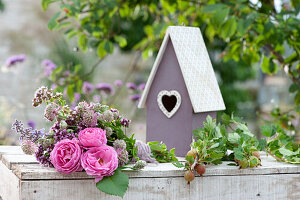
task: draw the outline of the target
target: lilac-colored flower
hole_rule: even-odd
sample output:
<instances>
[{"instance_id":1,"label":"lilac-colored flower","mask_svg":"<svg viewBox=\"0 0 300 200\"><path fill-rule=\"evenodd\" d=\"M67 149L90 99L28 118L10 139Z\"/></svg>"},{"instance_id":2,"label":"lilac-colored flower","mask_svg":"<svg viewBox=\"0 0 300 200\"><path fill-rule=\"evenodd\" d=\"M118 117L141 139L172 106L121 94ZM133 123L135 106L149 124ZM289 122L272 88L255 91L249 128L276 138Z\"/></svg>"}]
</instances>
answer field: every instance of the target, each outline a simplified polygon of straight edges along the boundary
<instances>
[{"instance_id":1,"label":"lilac-colored flower","mask_svg":"<svg viewBox=\"0 0 300 200\"><path fill-rule=\"evenodd\" d=\"M83 85L82 89L83 93L88 94L93 92L94 88L94 86L90 83L85 81L84 83L83 81Z\"/></svg>"},{"instance_id":2,"label":"lilac-colored flower","mask_svg":"<svg viewBox=\"0 0 300 200\"><path fill-rule=\"evenodd\" d=\"M115 85L119 87L123 85L123 82L120 80L115 80L114 82L114 86Z\"/></svg>"},{"instance_id":3,"label":"lilac-colored flower","mask_svg":"<svg viewBox=\"0 0 300 200\"><path fill-rule=\"evenodd\" d=\"M35 123L33 120L28 120L27 123L27 125L33 129L35 129L36 124Z\"/></svg>"},{"instance_id":4,"label":"lilac-colored flower","mask_svg":"<svg viewBox=\"0 0 300 200\"><path fill-rule=\"evenodd\" d=\"M69 70L65 72L64 75L66 77L70 75L70 71Z\"/></svg>"},{"instance_id":5,"label":"lilac-colored flower","mask_svg":"<svg viewBox=\"0 0 300 200\"><path fill-rule=\"evenodd\" d=\"M138 85L137 89L141 91L143 91L145 87L146 84L144 83L142 83Z\"/></svg>"},{"instance_id":6,"label":"lilac-colored flower","mask_svg":"<svg viewBox=\"0 0 300 200\"><path fill-rule=\"evenodd\" d=\"M66 78L60 78L58 81L59 85L64 85L65 79Z\"/></svg>"},{"instance_id":7,"label":"lilac-colored flower","mask_svg":"<svg viewBox=\"0 0 300 200\"><path fill-rule=\"evenodd\" d=\"M132 101L137 101L142 97L138 94L134 94L135 95L132 95L128 98Z\"/></svg>"},{"instance_id":8,"label":"lilac-colored flower","mask_svg":"<svg viewBox=\"0 0 300 200\"><path fill-rule=\"evenodd\" d=\"M53 90L57 88L57 84L53 83L51 86L52 91Z\"/></svg>"},{"instance_id":9,"label":"lilac-colored flower","mask_svg":"<svg viewBox=\"0 0 300 200\"><path fill-rule=\"evenodd\" d=\"M94 95L93 97L93 101L98 103L99 101L100 103L101 99L100 95Z\"/></svg>"},{"instance_id":10,"label":"lilac-colored flower","mask_svg":"<svg viewBox=\"0 0 300 200\"><path fill-rule=\"evenodd\" d=\"M74 101L77 102L80 100L81 96L79 93L75 92L74 95Z\"/></svg>"},{"instance_id":11,"label":"lilac-colored flower","mask_svg":"<svg viewBox=\"0 0 300 200\"><path fill-rule=\"evenodd\" d=\"M124 118L120 120L121 125L122 125L126 127L128 127L131 121L131 120Z\"/></svg>"},{"instance_id":12,"label":"lilac-colored flower","mask_svg":"<svg viewBox=\"0 0 300 200\"><path fill-rule=\"evenodd\" d=\"M95 88L99 91L103 91L108 94L112 94L114 91L114 89L111 84L107 83L100 83L98 84L97 84Z\"/></svg>"},{"instance_id":13,"label":"lilac-colored flower","mask_svg":"<svg viewBox=\"0 0 300 200\"><path fill-rule=\"evenodd\" d=\"M9 57L6 61L6 64L4 64L8 67L11 67L16 64L19 63L24 62L26 58L26 55L24 54L19 54L21 55L17 55Z\"/></svg>"},{"instance_id":14,"label":"lilac-colored flower","mask_svg":"<svg viewBox=\"0 0 300 200\"><path fill-rule=\"evenodd\" d=\"M42 65L45 67L44 72L45 76L50 76L52 74L53 70L57 68L57 65L50 60L46 59L42 61Z\"/></svg>"},{"instance_id":15,"label":"lilac-colored flower","mask_svg":"<svg viewBox=\"0 0 300 200\"><path fill-rule=\"evenodd\" d=\"M127 88L134 90L138 89L137 88L136 84L132 83L133 82L128 82L126 85Z\"/></svg>"}]
</instances>

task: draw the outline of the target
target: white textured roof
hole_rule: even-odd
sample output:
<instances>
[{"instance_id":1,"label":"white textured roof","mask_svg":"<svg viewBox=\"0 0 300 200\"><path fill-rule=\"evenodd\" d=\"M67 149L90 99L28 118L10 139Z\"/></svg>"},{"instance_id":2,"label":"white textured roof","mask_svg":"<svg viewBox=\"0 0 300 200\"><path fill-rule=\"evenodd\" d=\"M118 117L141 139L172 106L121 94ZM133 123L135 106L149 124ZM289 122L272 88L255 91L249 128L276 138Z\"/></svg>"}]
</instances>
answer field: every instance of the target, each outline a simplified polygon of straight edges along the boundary
<instances>
[{"instance_id":1,"label":"white textured roof","mask_svg":"<svg viewBox=\"0 0 300 200\"><path fill-rule=\"evenodd\" d=\"M183 76L189 95L195 113L212 111L225 110L225 106L223 100L212 66L200 29L195 27L175 26L170 26L168 28L160 49L147 82L138 106L140 108L145 107L146 100L160 62L164 54L169 38L171 39Z\"/></svg>"}]
</instances>

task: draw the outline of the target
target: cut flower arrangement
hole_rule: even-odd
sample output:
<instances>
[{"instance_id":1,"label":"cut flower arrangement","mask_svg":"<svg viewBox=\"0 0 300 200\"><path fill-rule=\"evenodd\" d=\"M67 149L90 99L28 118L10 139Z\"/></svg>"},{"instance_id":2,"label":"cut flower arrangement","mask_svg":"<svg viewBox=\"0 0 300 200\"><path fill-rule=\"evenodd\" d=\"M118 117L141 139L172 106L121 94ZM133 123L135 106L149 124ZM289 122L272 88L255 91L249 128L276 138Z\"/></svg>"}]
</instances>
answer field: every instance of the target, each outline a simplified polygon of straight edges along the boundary
<instances>
[{"instance_id":1,"label":"cut flower arrangement","mask_svg":"<svg viewBox=\"0 0 300 200\"><path fill-rule=\"evenodd\" d=\"M21 147L25 154L35 154L37 160L44 166L53 167L59 172L65 174L70 174L75 172L84 171L89 175L95 177L96 187L100 190L108 194L115 195L123 197L128 187L129 179L127 175L120 170L124 168L130 168L134 170L139 170L143 168L147 162L164 162L177 161L173 148L169 152L164 144L157 142L146 144L140 141L136 141L133 136L129 137L125 134L131 120L121 117L117 109L109 108L108 106L95 103L80 102L76 107L72 109L68 107L63 99L61 94L45 87L41 87L36 91L32 106L37 107L43 103L47 104L44 115L46 119L54 123L47 134L44 130L34 130L31 128L24 128L21 121L16 120L12 127L20 136ZM130 167L125 165L130 163L134 163Z\"/></svg>"}]
</instances>

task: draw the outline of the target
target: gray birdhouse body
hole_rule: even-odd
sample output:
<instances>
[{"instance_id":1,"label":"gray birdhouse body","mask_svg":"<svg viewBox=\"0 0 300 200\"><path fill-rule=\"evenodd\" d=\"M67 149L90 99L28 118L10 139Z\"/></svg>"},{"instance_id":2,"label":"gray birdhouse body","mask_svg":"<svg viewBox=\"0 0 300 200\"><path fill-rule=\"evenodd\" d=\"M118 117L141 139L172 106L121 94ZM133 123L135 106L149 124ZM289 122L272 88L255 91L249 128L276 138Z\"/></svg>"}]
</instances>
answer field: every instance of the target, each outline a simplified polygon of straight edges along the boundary
<instances>
[{"instance_id":1,"label":"gray birdhouse body","mask_svg":"<svg viewBox=\"0 0 300 200\"><path fill-rule=\"evenodd\" d=\"M146 141L161 141L165 143L169 149L175 147L175 152L177 156L184 156L190 149L190 144L192 141L192 131L202 125L208 115L216 118L216 111L225 109L225 107L217 82L201 33L199 28L178 26L171 26L168 29L156 59L140 101L138 107L141 108L147 107L147 132Z\"/></svg>"}]
</instances>

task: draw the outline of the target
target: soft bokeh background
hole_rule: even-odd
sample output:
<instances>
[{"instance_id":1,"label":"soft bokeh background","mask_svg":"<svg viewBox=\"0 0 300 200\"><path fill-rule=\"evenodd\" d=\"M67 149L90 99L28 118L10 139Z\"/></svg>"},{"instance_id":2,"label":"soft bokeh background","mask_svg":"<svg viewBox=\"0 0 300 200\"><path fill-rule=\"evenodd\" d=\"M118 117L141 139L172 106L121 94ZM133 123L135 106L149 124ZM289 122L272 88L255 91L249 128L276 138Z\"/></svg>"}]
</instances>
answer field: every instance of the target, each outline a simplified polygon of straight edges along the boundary
<instances>
[{"instance_id":1,"label":"soft bokeh background","mask_svg":"<svg viewBox=\"0 0 300 200\"><path fill-rule=\"evenodd\" d=\"M52 5L46 12L42 10L40 1L34 0L2 0L5 6L4 10L0 14L0 64L1 68L0 75L0 144L18 144L15 136L11 132L10 127L15 118L26 122L32 120L38 129L50 127L43 118L43 107L33 108L31 102L35 90L42 85L51 86L51 79L44 75L44 67L41 63L45 59L50 59L58 65L63 64L67 59L79 63L84 67L82 73L88 73L97 61L96 49L90 48L85 52L79 51L76 38L67 41L60 31L50 31L47 26L49 20L59 9ZM279 72L274 75L269 75L261 71L261 59L251 66L243 62L221 62L221 54L225 44L217 39L213 42L207 38L207 34L203 32L224 99L228 114L232 112L243 117L248 123L252 131L259 133L260 116L270 113L273 108L277 106L286 111L293 109L293 103L294 95L289 93L290 80L284 71L278 68ZM106 83L113 85L115 80L123 80L126 73L130 75L127 82L133 82L137 85L146 81L154 61L155 56L151 56L146 59L138 59L136 68L132 73L130 67L135 60L137 52L131 49L121 49L116 45L113 54L106 56L103 60L85 80L93 84ZM136 110L136 103L129 99L132 91L125 87L120 93L113 105L119 109L124 115L133 120L132 129L138 139L145 139L145 110ZM4 66L8 57L19 54L26 54L26 61L9 68ZM285 4L289 5L290 1L279 1L274 1L276 11L280 11ZM143 29L138 28L130 37L139 38ZM289 55L289 47L284 53L284 55ZM250 1L258 5L260 1ZM88 100L92 100L94 96L90 96Z\"/></svg>"}]
</instances>

